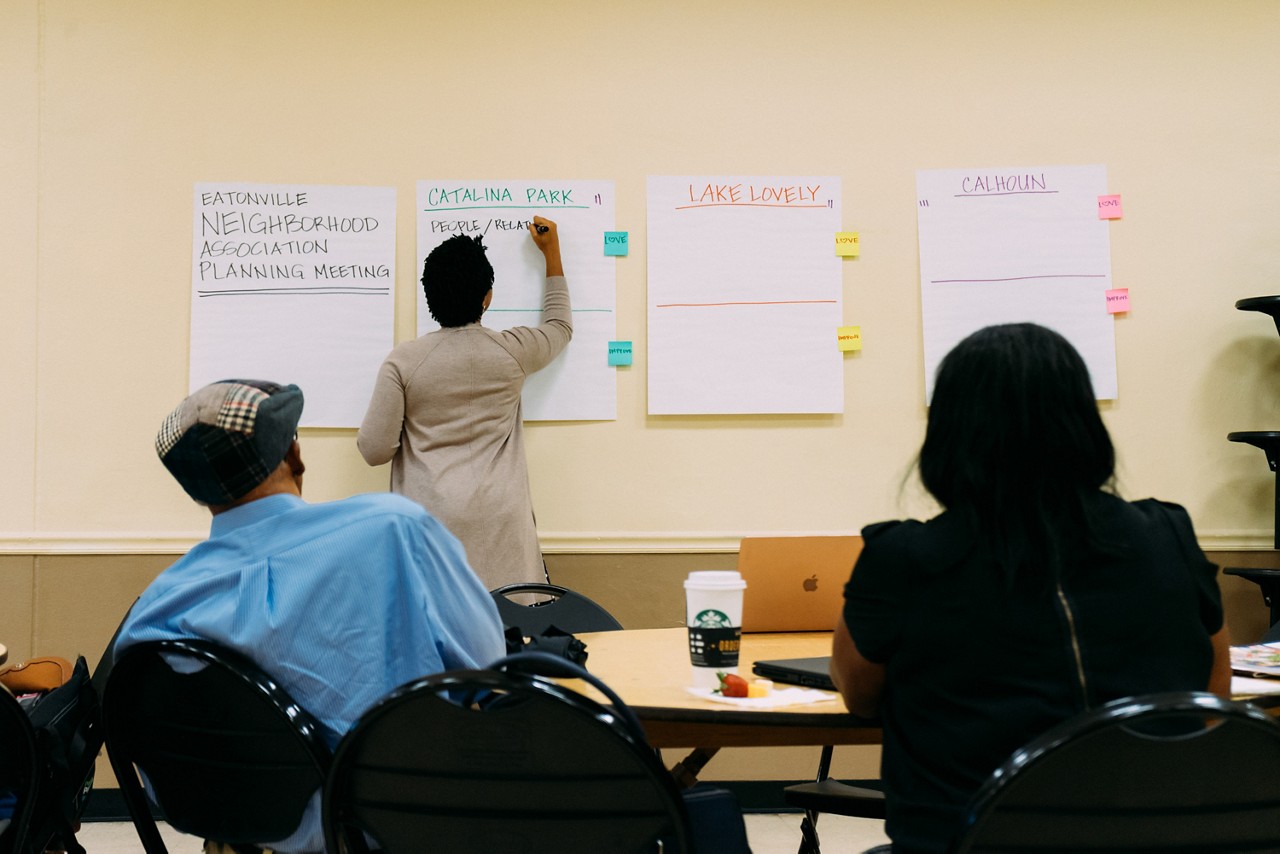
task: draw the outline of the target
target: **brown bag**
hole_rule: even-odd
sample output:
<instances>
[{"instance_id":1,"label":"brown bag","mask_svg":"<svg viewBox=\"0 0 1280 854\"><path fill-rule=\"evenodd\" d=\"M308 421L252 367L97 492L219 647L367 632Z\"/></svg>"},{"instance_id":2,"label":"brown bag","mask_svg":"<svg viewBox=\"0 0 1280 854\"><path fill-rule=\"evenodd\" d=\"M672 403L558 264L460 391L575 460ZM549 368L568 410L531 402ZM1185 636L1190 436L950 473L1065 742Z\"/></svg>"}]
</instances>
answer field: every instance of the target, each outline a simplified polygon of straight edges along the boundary
<instances>
[{"instance_id":1,"label":"brown bag","mask_svg":"<svg viewBox=\"0 0 1280 854\"><path fill-rule=\"evenodd\" d=\"M55 656L34 658L16 665L0 673L0 682L15 695L48 692L65 684L72 677L73 665L68 660Z\"/></svg>"}]
</instances>

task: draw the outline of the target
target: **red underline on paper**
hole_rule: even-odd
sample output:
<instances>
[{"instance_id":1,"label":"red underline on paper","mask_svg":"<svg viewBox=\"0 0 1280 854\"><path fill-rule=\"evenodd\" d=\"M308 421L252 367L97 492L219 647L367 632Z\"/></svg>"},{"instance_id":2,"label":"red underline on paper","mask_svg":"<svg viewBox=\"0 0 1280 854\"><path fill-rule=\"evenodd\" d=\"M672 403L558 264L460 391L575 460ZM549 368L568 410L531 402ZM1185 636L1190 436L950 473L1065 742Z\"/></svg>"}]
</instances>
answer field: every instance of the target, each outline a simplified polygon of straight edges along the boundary
<instances>
[{"instance_id":1,"label":"red underline on paper","mask_svg":"<svg viewBox=\"0 0 1280 854\"><path fill-rule=\"evenodd\" d=\"M943 279L931 280L931 283L983 283L996 282L1019 281L1038 279L1079 278L1106 278L1105 274L1049 274L1045 275L1024 276L1001 278L963 279Z\"/></svg>"},{"instance_id":2,"label":"red underline on paper","mask_svg":"<svg viewBox=\"0 0 1280 854\"><path fill-rule=\"evenodd\" d=\"M755 207L778 208L812 209L817 208L826 209L830 207L825 204L800 205L796 204L740 203L719 203L693 204L685 206L677 206L674 210L683 210L700 208L719 207Z\"/></svg>"},{"instance_id":3,"label":"red underline on paper","mask_svg":"<svg viewBox=\"0 0 1280 854\"><path fill-rule=\"evenodd\" d=\"M777 301L744 301L709 303L687 303L659 304L654 307L658 308L687 307L713 307L759 305L784 305L817 304L836 304L837 300L781 300Z\"/></svg>"}]
</instances>

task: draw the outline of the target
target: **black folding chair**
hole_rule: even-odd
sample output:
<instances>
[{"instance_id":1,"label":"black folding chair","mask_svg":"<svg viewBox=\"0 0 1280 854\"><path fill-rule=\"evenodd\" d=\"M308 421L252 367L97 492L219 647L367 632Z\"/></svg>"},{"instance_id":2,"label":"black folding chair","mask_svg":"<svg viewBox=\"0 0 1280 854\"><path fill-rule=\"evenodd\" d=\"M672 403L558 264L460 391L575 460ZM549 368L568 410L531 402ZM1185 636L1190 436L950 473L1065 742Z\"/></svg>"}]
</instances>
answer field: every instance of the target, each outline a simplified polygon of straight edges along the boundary
<instances>
[{"instance_id":1,"label":"black folding chair","mask_svg":"<svg viewBox=\"0 0 1280 854\"><path fill-rule=\"evenodd\" d=\"M800 854L820 854L821 849L817 826L818 816L823 813L881 820L886 818L886 803L880 780L860 780L847 783L828 777L834 748L827 744L822 749L815 781L785 787L783 791L785 801L788 805L802 809Z\"/></svg>"},{"instance_id":2,"label":"black folding chair","mask_svg":"<svg viewBox=\"0 0 1280 854\"><path fill-rule=\"evenodd\" d=\"M339 745L323 799L327 850L367 853L366 834L387 854L423 851L426 839L434 851L517 851L527 854L621 852L690 852L688 816L670 775L659 763L619 700L611 709L548 679L515 671L522 661L570 673L571 663L534 652L509 657L488 671L461 670L431 676L404 686L366 713Z\"/></svg>"},{"instance_id":3,"label":"black folding chair","mask_svg":"<svg viewBox=\"0 0 1280 854\"><path fill-rule=\"evenodd\" d=\"M26 854L43 851L52 834L52 829L47 833L33 833L32 823L36 804L40 799L43 776L40 772L40 762L35 733L26 713L17 701L7 690L0 688L0 792L9 791L17 798L9 826L0 838L0 854Z\"/></svg>"},{"instance_id":4,"label":"black folding chair","mask_svg":"<svg viewBox=\"0 0 1280 854\"><path fill-rule=\"evenodd\" d=\"M971 802L964 827L955 844L955 853L1006 852L1093 854L1097 852L1157 852L1173 854L1196 852L1259 852L1280 850L1280 725L1258 708L1202 693L1170 693L1118 700L1065 722L1023 748L993 774Z\"/></svg>"},{"instance_id":5,"label":"black folding chair","mask_svg":"<svg viewBox=\"0 0 1280 854\"><path fill-rule=\"evenodd\" d=\"M490 592L496 604L504 627L518 627L524 636L530 637L542 634L552 624L563 631L571 633L620 630L622 626L607 610L589 598L562 586L540 583L523 583L503 586ZM528 605L512 601L509 597L518 594L543 594L551 598Z\"/></svg>"},{"instance_id":6,"label":"black folding chair","mask_svg":"<svg viewBox=\"0 0 1280 854\"><path fill-rule=\"evenodd\" d=\"M183 833L227 843L258 845L284 839L294 832L310 800L321 790L331 759L321 725L247 657L208 641L187 640L144 643L129 648L114 662L104 691L103 710L107 751L134 824L147 854L167 854L138 773L145 777L148 790L170 824Z\"/></svg>"}]
</instances>

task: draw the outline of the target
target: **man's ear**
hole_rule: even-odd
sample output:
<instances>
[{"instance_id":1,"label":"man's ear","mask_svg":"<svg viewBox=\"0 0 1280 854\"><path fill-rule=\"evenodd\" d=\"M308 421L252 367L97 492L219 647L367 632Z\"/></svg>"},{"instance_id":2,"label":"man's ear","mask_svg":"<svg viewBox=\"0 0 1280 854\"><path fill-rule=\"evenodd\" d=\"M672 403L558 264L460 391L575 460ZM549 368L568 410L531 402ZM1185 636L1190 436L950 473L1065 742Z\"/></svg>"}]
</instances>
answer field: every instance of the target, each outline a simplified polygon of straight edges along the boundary
<instances>
[{"instance_id":1,"label":"man's ear","mask_svg":"<svg viewBox=\"0 0 1280 854\"><path fill-rule=\"evenodd\" d=\"M299 443L294 439L287 451L285 457L285 461L289 466L292 475L296 478L301 477L305 471L305 465L302 459Z\"/></svg>"}]
</instances>

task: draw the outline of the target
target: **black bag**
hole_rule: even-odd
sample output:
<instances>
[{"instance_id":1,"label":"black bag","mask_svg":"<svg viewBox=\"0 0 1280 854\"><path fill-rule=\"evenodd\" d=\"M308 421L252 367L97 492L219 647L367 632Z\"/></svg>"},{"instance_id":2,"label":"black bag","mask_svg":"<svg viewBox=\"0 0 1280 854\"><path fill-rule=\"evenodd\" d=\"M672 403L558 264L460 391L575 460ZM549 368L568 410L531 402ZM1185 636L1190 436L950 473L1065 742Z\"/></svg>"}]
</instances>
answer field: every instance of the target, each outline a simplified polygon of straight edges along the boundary
<instances>
[{"instance_id":1,"label":"black bag","mask_svg":"<svg viewBox=\"0 0 1280 854\"><path fill-rule=\"evenodd\" d=\"M700 783L681 791L693 834L694 851L703 854L751 854L741 808L736 797L730 790L707 783Z\"/></svg>"},{"instance_id":2,"label":"black bag","mask_svg":"<svg viewBox=\"0 0 1280 854\"><path fill-rule=\"evenodd\" d=\"M74 838L92 786L96 760L104 742L98 697L92 683L85 658L77 657L71 678L63 685L39 696L26 707L35 735L38 754L43 764L43 777L31 824L31 838L38 841L51 840L49 848L63 847L70 854L84 854L84 850Z\"/></svg>"},{"instance_id":3,"label":"black bag","mask_svg":"<svg viewBox=\"0 0 1280 854\"><path fill-rule=\"evenodd\" d=\"M508 655L524 652L543 652L585 666L588 655L585 644L573 635L560 629L554 625L550 625L541 634L525 639L519 626L508 627L505 631L506 650Z\"/></svg>"}]
</instances>

